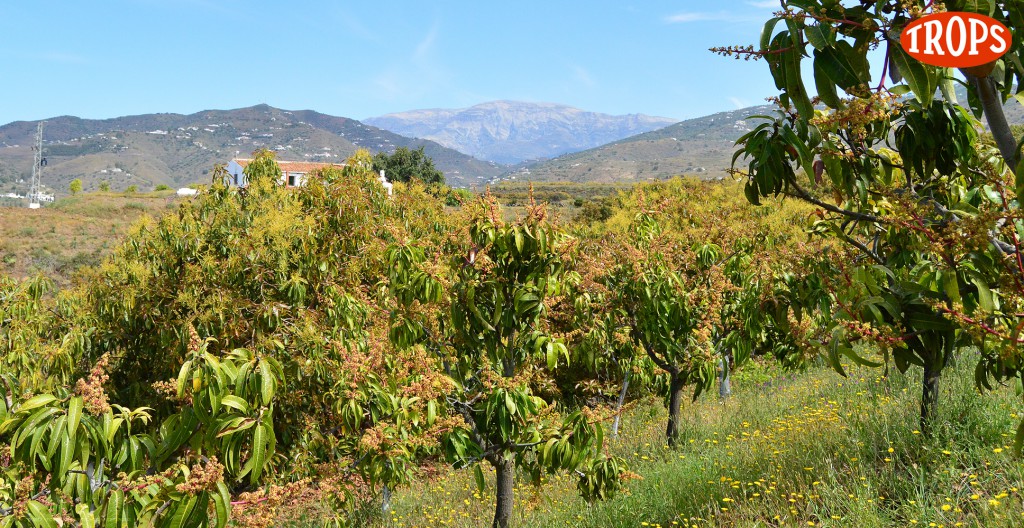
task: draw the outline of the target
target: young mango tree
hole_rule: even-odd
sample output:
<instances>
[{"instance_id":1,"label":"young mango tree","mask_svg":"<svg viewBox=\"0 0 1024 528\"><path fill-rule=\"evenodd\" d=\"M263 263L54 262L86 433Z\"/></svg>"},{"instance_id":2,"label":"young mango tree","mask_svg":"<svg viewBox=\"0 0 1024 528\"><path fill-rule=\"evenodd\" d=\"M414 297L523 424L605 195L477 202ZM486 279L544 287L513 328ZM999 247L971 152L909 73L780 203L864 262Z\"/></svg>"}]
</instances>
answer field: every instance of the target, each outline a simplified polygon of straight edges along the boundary
<instances>
[{"instance_id":1,"label":"young mango tree","mask_svg":"<svg viewBox=\"0 0 1024 528\"><path fill-rule=\"evenodd\" d=\"M428 258L423 250L397 245L390 253L393 271L389 280L399 302L394 312L392 335L398 345L424 347L439 357L453 387L445 406L459 421L441 439L448 458L458 467L473 467L479 487L485 480L479 464L486 461L496 472L494 527L506 528L511 525L514 503L514 480L517 467L528 474L539 484L542 474L565 470L580 474L579 491L588 499L608 497L618 489L622 461L601 456L603 431L598 414L586 409L562 412L556 401L547 401L535 392L536 386L550 383L550 372L570 358L564 343L550 334L546 322L549 302L561 293L565 279L562 251L563 235L544 220L542 209L533 209L524 220L506 224L499 220L494 204L476 204L467 242L446 270ZM448 308L438 319L424 318L421 305L430 303Z\"/></svg>"},{"instance_id":2,"label":"young mango tree","mask_svg":"<svg viewBox=\"0 0 1024 528\"><path fill-rule=\"evenodd\" d=\"M916 1L840 2L820 0L782 0L780 10L765 24L759 46L718 48L712 51L765 61L779 91L779 112L765 119L737 142L734 164L742 159L746 197L756 205L766 196L786 195L817 207L813 231L841 243L842 249L829 255L821 291L825 298L807 299L806 309L821 308L832 318L826 337L817 344L841 373L840 356L868 366L893 363L903 372L913 365L923 367L920 418L922 431L928 433L936 412L940 373L965 346L980 349L975 378L979 389L1022 374L1021 327L1024 304L1024 265L1020 255L1021 219L1018 200L1024 191L1024 173L1019 166L1020 143L1007 125L1002 104L1021 90L1024 75L1024 3L948 1L943 4ZM911 58L898 42L901 30L914 20L942 9L973 12L994 17L1012 30L1008 54L986 66L958 71L926 65ZM878 344L878 359L855 354L852 344L865 340ZM994 145L979 138L977 117L984 117L993 133ZM873 49L881 49L884 58L873 69L868 57ZM955 84L966 87L967 101L957 99ZM812 71L817 98L810 97L811 81L802 75ZM1016 442L1024 441L1023 421Z\"/></svg>"},{"instance_id":3,"label":"young mango tree","mask_svg":"<svg viewBox=\"0 0 1024 528\"><path fill-rule=\"evenodd\" d=\"M597 263L586 252L600 253L594 246L581 246L577 259L584 259L575 267L587 275L595 275L571 286L570 296L574 298L570 315L564 322L573 369L559 369L556 378L562 394L601 401L614 399L614 416L611 427L612 436L617 438L630 387L634 394L643 394L656 379L654 366L636 346L630 337L629 328L623 323L625 316L612 301L613 295L606 286L592 279L607 272L606 263Z\"/></svg>"},{"instance_id":4,"label":"young mango tree","mask_svg":"<svg viewBox=\"0 0 1024 528\"><path fill-rule=\"evenodd\" d=\"M700 295L711 291L697 289L682 270L683 253L688 251L662 235L660 226L652 213L640 212L634 223L630 240L622 246L615 266L605 280L609 290L615 293L614 303L623 313L633 341L665 375L666 381L664 389L669 413L666 434L668 444L674 447L678 442L681 406L684 388L693 385L693 400L714 383L717 359L707 316L713 309L711 296ZM716 259L719 248L708 245L697 249L706 258Z\"/></svg>"}]
</instances>

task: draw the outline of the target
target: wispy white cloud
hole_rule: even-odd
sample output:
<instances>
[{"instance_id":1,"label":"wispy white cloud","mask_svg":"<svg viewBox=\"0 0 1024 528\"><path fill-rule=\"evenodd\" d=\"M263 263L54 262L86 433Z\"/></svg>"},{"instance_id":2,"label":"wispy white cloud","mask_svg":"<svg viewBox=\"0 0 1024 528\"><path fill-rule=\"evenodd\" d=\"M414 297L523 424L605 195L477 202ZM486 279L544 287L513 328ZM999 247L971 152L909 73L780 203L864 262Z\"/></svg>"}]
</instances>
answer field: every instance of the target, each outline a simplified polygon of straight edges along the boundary
<instances>
[{"instance_id":1,"label":"wispy white cloud","mask_svg":"<svg viewBox=\"0 0 1024 528\"><path fill-rule=\"evenodd\" d=\"M401 81L398 77L397 72L393 71L385 71L373 77L372 84L376 89L376 93L386 99L393 99L403 95L404 91L401 85Z\"/></svg>"},{"instance_id":2,"label":"wispy white cloud","mask_svg":"<svg viewBox=\"0 0 1024 528\"><path fill-rule=\"evenodd\" d=\"M719 11L721 12L684 12L666 16L663 20L667 23L673 24L706 21L719 21L736 22L745 21L750 18L750 14L743 15L733 12Z\"/></svg>"},{"instance_id":3,"label":"wispy white cloud","mask_svg":"<svg viewBox=\"0 0 1024 528\"><path fill-rule=\"evenodd\" d=\"M450 73L438 55L438 41L443 38L440 21L435 21L427 33L419 40L415 44L404 58L399 55L394 62L370 77L371 90L375 98L394 102L415 100L437 91L451 89Z\"/></svg>"},{"instance_id":4,"label":"wispy white cloud","mask_svg":"<svg viewBox=\"0 0 1024 528\"><path fill-rule=\"evenodd\" d=\"M427 58L433 51L437 38L439 30L439 24L435 22L426 36L417 45L413 54L413 60L417 61L421 61Z\"/></svg>"},{"instance_id":5,"label":"wispy white cloud","mask_svg":"<svg viewBox=\"0 0 1024 528\"><path fill-rule=\"evenodd\" d=\"M589 71L581 66L577 65L571 65L570 68L572 71L576 80L581 84L589 88L595 88L596 83Z\"/></svg>"},{"instance_id":6,"label":"wispy white cloud","mask_svg":"<svg viewBox=\"0 0 1024 528\"><path fill-rule=\"evenodd\" d=\"M673 15L666 16L664 20L669 23L683 23L715 19L717 15L709 13L699 12L687 12L685 13L680 13Z\"/></svg>"},{"instance_id":7,"label":"wispy white cloud","mask_svg":"<svg viewBox=\"0 0 1024 528\"><path fill-rule=\"evenodd\" d=\"M752 106L750 103L743 99L731 95L728 99L735 107L737 109L742 109L747 107Z\"/></svg>"},{"instance_id":8,"label":"wispy white cloud","mask_svg":"<svg viewBox=\"0 0 1024 528\"><path fill-rule=\"evenodd\" d=\"M358 19L346 11L341 9L335 11L336 18L345 26L346 34L360 38L367 41L378 42L380 39L378 34L372 31Z\"/></svg>"},{"instance_id":9,"label":"wispy white cloud","mask_svg":"<svg viewBox=\"0 0 1024 528\"><path fill-rule=\"evenodd\" d=\"M758 16L754 16L750 13L742 13L734 12L721 11L717 12L683 12L663 17L663 21L670 24L675 24L696 22L713 21L736 23L747 22L754 20L759 20L763 17Z\"/></svg>"}]
</instances>

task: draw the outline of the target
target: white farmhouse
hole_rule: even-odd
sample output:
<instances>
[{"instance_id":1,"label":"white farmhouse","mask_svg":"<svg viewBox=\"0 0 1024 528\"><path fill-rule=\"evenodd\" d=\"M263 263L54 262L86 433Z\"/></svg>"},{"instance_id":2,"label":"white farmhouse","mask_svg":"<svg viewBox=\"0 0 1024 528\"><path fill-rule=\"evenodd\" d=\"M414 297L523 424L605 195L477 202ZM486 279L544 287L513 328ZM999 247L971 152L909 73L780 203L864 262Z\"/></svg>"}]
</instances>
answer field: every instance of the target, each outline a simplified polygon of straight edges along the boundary
<instances>
[{"instance_id":1,"label":"white farmhouse","mask_svg":"<svg viewBox=\"0 0 1024 528\"><path fill-rule=\"evenodd\" d=\"M307 180L307 174L316 170L328 167L342 168L345 164L335 163L309 162L296 161L276 161L282 172L280 183L288 187L294 187L303 186ZM245 159L238 158L230 160L226 168L229 175L227 184L232 186L243 187L248 185L244 170L253 159ZM386 190L389 196L392 195L393 184L387 180L382 170L378 179Z\"/></svg>"},{"instance_id":2,"label":"white farmhouse","mask_svg":"<svg viewBox=\"0 0 1024 528\"><path fill-rule=\"evenodd\" d=\"M295 187L304 185L306 181L306 175L315 170L332 166L340 168L345 165L342 164L288 161L276 161L282 172L281 183L288 187ZM232 159L228 164L226 169L230 176L228 184L241 187L247 186L247 181L244 172L245 168L253 159Z\"/></svg>"}]
</instances>

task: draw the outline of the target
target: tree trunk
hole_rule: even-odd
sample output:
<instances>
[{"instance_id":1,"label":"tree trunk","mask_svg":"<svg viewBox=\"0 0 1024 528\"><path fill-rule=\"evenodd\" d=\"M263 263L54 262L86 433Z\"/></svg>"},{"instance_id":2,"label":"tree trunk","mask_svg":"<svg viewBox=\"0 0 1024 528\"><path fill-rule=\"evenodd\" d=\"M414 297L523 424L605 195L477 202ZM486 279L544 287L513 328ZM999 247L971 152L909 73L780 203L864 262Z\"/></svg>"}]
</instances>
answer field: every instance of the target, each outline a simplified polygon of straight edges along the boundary
<instances>
[{"instance_id":1,"label":"tree trunk","mask_svg":"<svg viewBox=\"0 0 1024 528\"><path fill-rule=\"evenodd\" d=\"M669 414L666 432L667 439L669 447L675 447L677 443L679 431L680 409L682 401L684 387L681 377L673 376L670 385Z\"/></svg>"},{"instance_id":2,"label":"tree trunk","mask_svg":"<svg viewBox=\"0 0 1024 528\"><path fill-rule=\"evenodd\" d=\"M387 514L391 509L391 496L392 494L389 486L384 486L382 492L382 507L381 505L382 514Z\"/></svg>"},{"instance_id":3,"label":"tree trunk","mask_svg":"<svg viewBox=\"0 0 1024 528\"><path fill-rule=\"evenodd\" d=\"M624 400L626 396L629 383L630 371L627 371L624 376L624 380L617 403L615 413L612 429L612 436L617 437L618 435L622 408L624 404Z\"/></svg>"},{"instance_id":4,"label":"tree trunk","mask_svg":"<svg viewBox=\"0 0 1024 528\"><path fill-rule=\"evenodd\" d=\"M939 389L939 381L942 368L941 360L941 356L925 361L922 389L920 427L922 434L926 435L930 435L931 431L931 426L934 419L938 403Z\"/></svg>"},{"instance_id":5,"label":"tree trunk","mask_svg":"<svg viewBox=\"0 0 1024 528\"><path fill-rule=\"evenodd\" d=\"M1015 173L1019 162L1018 145L1005 116L1003 109L1003 101L993 78L989 76L983 77L970 76L973 80L979 96L987 122L999 149L1009 169Z\"/></svg>"},{"instance_id":6,"label":"tree trunk","mask_svg":"<svg viewBox=\"0 0 1024 528\"><path fill-rule=\"evenodd\" d=\"M720 399L724 401L731 395L731 386L730 377L731 365L729 354L722 354L719 364L720 369L719 380L719 391Z\"/></svg>"},{"instance_id":7,"label":"tree trunk","mask_svg":"<svg viewBox=\"0 0 1024 528\"><path fill-rule=\"evenodd\" d=\"M492 528L509 528L514 502L514 459L510 458L506 455L502 455L499 460L496 466L496 505Z\"/></svg>"}]
</instances>

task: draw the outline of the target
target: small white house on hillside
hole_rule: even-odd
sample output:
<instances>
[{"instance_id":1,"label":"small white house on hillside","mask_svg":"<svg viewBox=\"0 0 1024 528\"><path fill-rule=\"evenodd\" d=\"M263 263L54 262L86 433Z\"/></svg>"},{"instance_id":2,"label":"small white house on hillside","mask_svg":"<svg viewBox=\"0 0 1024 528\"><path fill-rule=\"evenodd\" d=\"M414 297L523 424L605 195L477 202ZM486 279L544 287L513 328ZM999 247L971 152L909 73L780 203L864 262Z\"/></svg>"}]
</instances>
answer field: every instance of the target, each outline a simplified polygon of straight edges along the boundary
<instances>
[{"instance_id":1,"label":"small white house on hillside","mask_svg":"<svg viewBox=\"0 0 1024 528\"><path fill-rule=\"evenodd\" d=\"M315 170L331 166L341 168L344 164L289 161L276 161L282 172L281 183L288 187L295 187L304 185L306 181L306 175ZM248 186L244 172L245 168L253 159L232 159L228 164L226 169L230 176L228 184L240 187Z\"/></svg>"},{"instance_id":2,"label":"small white house on hillside","mask_svg":"<svg viewBox=\"0 0 1024 528\"><path fill-rule=\"evenodd\" d=\"M296 187L304 185L307 180L306 175L318 169L329 167L342 168L345 164L310 162L286 161L276 161L282 172L281 183L288 187ZM226 168L229 175L228 185L243 187L247 186L247 181L244 172L245 168L253 159L231 159ZM387 180L382 170L378 179L387 191L388 195L392 195L393 185Z\"/></svg>"}]
</instances>

